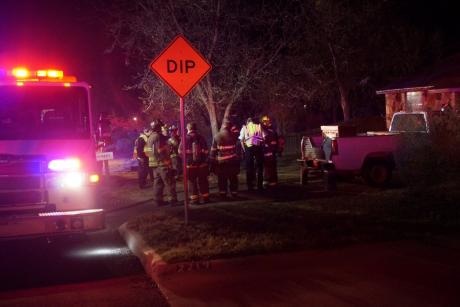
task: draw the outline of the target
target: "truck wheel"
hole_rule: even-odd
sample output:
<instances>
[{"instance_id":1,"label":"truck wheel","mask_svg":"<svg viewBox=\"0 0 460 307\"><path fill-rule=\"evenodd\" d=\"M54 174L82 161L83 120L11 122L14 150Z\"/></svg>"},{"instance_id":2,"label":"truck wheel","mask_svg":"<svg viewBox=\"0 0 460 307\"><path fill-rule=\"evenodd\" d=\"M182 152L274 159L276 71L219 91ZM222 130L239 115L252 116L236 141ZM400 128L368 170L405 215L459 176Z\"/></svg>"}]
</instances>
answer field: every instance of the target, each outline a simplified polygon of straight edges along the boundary
<instances>
[{"instance_id":1,"label":"truck wheel","mask_svg":"<svg viewBox=\"0 0 460 307\"><path fill-rule=\"evenodd\" d=\"M381 162L378 163L373 163L366 167L364 174L365 179L369 185L377 187L382 187L387 186L392 176L392 171L390 167L385 163Z\"/></svg>"}]
</instances>

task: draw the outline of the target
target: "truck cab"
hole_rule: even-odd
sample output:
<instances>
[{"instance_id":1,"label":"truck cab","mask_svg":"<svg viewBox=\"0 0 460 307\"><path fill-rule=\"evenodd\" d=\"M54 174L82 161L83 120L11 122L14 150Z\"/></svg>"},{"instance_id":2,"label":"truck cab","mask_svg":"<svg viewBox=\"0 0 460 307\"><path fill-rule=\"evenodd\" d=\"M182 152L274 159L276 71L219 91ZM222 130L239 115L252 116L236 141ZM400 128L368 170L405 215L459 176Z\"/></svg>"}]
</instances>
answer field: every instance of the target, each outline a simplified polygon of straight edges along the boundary
<instances>
[{"instance_id":1,"label":"truck cab","mask_svg":"<svg viewBox=\"0 0 460 307\"><path fill-rule=\"evenodd\" d=\"M99 175L96 164L94 135L92 122L90 86L86 83L77 81L75 77L67 76L61 70L47 69L32 71L25 68L16 68L11 70L0 70L0 238L49 235L87 231L101 229L105 226L103 209L98 207L98 196Z\"/></svg>"}]
</instances>

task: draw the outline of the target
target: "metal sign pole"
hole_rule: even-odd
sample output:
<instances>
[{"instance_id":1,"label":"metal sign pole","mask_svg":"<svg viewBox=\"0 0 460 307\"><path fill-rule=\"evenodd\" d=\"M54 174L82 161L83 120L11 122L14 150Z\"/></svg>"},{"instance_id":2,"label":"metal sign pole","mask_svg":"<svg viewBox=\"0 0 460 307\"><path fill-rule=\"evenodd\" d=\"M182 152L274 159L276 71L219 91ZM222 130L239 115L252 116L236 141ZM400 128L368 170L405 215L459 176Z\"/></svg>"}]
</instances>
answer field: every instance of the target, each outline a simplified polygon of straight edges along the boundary
<instances>
[{"instance_id":1,"label":"metal sign pole","mask_svg":"<svg viewBox=\"0 0 460 307\"><path fill-rule=\"evenodd\" d=\"M183 97L180 97L180 111L181 133L181 141L182 147L181 145L182 156L183 178L184 199L184 203L185 223L187 226L188 222L188 186L187 177L186 154L186 132L185 123L184 106L184 102Z\"/></svg>"}]
</instances>

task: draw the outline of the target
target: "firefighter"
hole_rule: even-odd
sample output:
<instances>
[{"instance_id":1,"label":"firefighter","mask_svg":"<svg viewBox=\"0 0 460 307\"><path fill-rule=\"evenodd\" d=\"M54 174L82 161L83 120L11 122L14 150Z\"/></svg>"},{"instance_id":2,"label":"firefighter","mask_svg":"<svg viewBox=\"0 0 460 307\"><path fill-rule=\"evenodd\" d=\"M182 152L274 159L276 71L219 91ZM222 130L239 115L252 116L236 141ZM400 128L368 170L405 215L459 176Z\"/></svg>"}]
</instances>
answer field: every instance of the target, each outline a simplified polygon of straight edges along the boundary
<instances>
[{"instance_id":1,"label":"firefighter","mask_svg":"<svg viewBox=\"0 0 460 307\"><path fill-rule=\"evenodd\" d=\"M161 133L162 122L158 120L151 123L152 132L148 138L147 144L152 150L150 151L149 164L153 169L154 181L153 186L154 192L153 199L155 205L160 206L166 205L168 204L172 206L177 205L177 201L176 184L172 168L170 154L170 149L168 143L168 138ZM163 191L165 190L166 197L163 199Z\"/></svg>"},{"instance_id":2,"label":"firefighter","mask_svg":"<svg viewBox=\"0 0 460 307\"><path fill-rule=\"evenodd\" d=\"M180 137L178 133L178 130L176 126L172 125L169 129L169 138L168 142L171 148L171 152L172 166L174 170L176 181L182 173L182 160L178 152L179 148L180 141Z\"/></svg>"},{"instance_id":3,"label":"firefighter","mask_svg":"<svg viewBox=\"0 0 460 307\"><path fill-rule=\"evenodd\" d=\"M252 118L248 118L246 124L241 129L239 138L244 152L246 165L246 172L247 186L249 191L252 191L254 188L254 180L257 176L257 189L262 192L263 188L263 157L264 159L263 150L263 135L261 125L255 122Z\"/></svg>"},{"instance_id":4,"label":"firefighter","mask_svg":"<svg viewBox=\"0 0 460 307\"><path fill-rule=\"evenodd\" d=\"M200 204L200 194L203 203L209 202L209 188L208 177L209 173L208 158L209 153L207 144L205 139L197 132L197 128L195 123L190 123L187 125L186 146L186 165L188 182L191 191L190 198L191 204ZM179 148L179 153L181 153L182 147L182 143Z\"/></svg>"},{"instance_id":5,"label":"firefighter","mask_svg":"<svg viewBox=\"0 0 460 307\"><path fill-rule=\"evenodd\" d=\"M133 158L138 160L138 182L141 189L146 187L147 178L149 175L151 180L153 183L153 168L149 166L149 160L151 149L147 144L148 138L153 131L149 128L145 128L136 140L134 149Z\"/></svg>"},{"instance_id":6,"label":"firefighter","mask_svg":"<svg viewBox=\"0 0 460 307\"><path fill-rule=\"evenodd\" d=\"M265 183L266 187L271 188L275 187L278 183L277 168L277 156L279 149L278 135L274 129L273 130L271 119L267 116L262 116L261 121L264 139L264 173Z\"/></svg>"},{"instance_id":7,"label":"firefighter","mask_svg":"<svg viewBox=\"0 0 460 307\"><path fill-rule=\"evenodd\" d=\"M219 197L223 200L227 199L227 191L229 187L231 199L237 199L238 195L238 175L240 171L240 156L238 142L238 130L232 130L232 124L227 121L222 124L221 129L213 140L211 151L211 172L216 174L218 178Z\"/></svg>"}]
</instances>

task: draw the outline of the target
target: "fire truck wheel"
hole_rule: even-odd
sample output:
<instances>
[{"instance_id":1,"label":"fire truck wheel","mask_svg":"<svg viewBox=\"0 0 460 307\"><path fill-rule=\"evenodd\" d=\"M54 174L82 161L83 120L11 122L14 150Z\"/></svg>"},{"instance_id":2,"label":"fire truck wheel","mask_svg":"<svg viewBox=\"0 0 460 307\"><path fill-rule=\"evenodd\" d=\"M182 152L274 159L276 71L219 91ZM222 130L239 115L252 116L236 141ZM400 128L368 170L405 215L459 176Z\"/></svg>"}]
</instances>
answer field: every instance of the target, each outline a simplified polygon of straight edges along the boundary
<instances>
[{"instance_id":1,"label":"fire truck wheel","mask_svg":"<svg viewBox=\"0 0 460 307\"><path fill-rule=\"evenodd\" d=\"M368 165L365 169L364 174L365 179L368 184L375 187L383 187L387 186L392 176L392 171L388 164L383 162L373 162Z\"/></svg>"}]
</instances>

